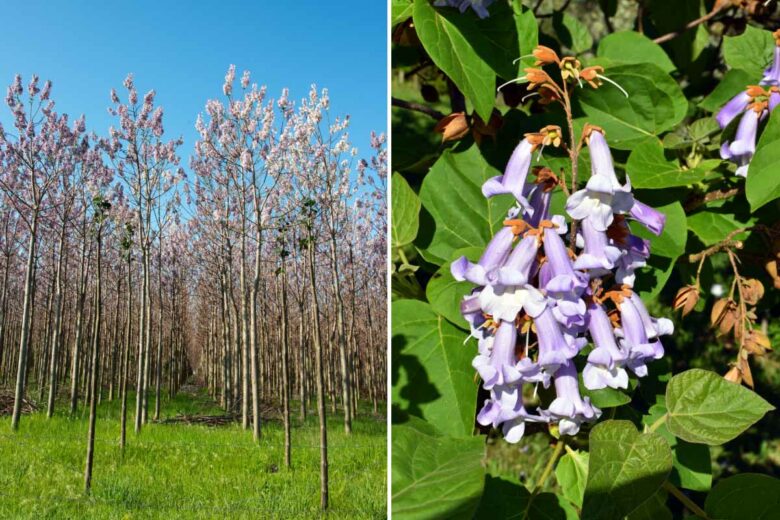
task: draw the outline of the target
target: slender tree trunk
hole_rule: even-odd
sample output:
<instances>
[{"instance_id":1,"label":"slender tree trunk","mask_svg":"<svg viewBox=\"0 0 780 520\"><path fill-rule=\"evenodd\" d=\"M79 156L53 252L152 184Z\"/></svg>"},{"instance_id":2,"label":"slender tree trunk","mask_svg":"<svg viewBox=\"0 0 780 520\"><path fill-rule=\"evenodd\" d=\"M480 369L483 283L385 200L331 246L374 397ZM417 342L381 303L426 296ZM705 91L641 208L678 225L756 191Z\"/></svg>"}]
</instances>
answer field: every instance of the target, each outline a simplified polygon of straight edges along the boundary
<instances>
[{"instance_id":1,"label":"slender tree trunk","mask_svg":"<svg viewBox=\"0 0 780 520\"><path fill-rule=\"evenodd\" d=\"M97 237L96 268L95 303L94 333L92 339L92 360L89 380L90 382L90 403L89 426L87 444L85 475L85 492L89 494L91 486L92 472L94 453L95 428L96 424L96 409L98 397L97 387L101 329L101 282L102 274L101 269L102 243L102 233L101 224L98 224Z\"/></svg>"},{"instance_id":2,"label":"slender tree trunk","mask_svg":"<svg viewBox=\"0 0 780 520\"><path fill-rule=\"evenodd\" d=\"M17 431L20 419L22 402L25 390L24 385L26 377L29 342L31 331L31 318L35 277L35 263L38 217L38 212L36 209L33 214L28 247L28 257L25 276L24 293L19 354L13 413L12 414L12 429Z\"/></svg>"},{"instance_id":3,"label":"slender tree trunk","mask_svg":"<svg viewBox=\"0 0 780 520\"><path fill-rule=\"evenodd\" d=\"M86 226L86 220L82 226L83 239L80 264L80 273L76 315L75 334L72 355L71 385L70 400L70 414L72 415L76 413L78 402L78 388L80 368L80 357L81 345L83 338L83 327L84 309L86 296L87 272L87 265L89 261L87 256L88 250L88 242Z\"/></svg>"},{"instance_id":4,"label":"slender tree trunk","mask_svg":"<svg viewBox=\"0 0 780 520\"><path fill-rule=\"evenodd\" d=\"M308 249L310 292L312 307L312 315L314 335L316 372L317 398L317 404L320 427L320 446L321 462L320 466L321 488L321 508L324 510L328 508L329 501L328 496L328 464L327 441L327 424L325 404L324 374L322 344L320 325L318 301L318 289L316 281L314 254L314 238L309 227Z\"/></svg>"},{"instance_id":5,"label":"slender tree trunk","mask_svg":"<svg viewBox=\"0 0 780 520\"><path fill-rule=\"evenodd\" d=\"M282 346L282 393L284 422L285 446L285 467L291 468L291 444L290 409L290 393L288 327L287 296L285 261L283 256L282 261L282 266L280 274L281 278L281 312L282 316L280 333Z\"/></svg>"},{"instance_id":6,"label":"slender tree trunk","mask_svg":"<svg viewBox=\"0 0 780 520\"><path fill-rule=\"evenodd\" d=\"M131 347L132 319L133 303L132 268L132 257L129 251L127 253L127 285L128 289L127 318L123 349L123 356L121 374L121 405L120 448L123 454L126 443L127 401L127 389L129 366L129 354Z\"/></svg>"}]
</instances>

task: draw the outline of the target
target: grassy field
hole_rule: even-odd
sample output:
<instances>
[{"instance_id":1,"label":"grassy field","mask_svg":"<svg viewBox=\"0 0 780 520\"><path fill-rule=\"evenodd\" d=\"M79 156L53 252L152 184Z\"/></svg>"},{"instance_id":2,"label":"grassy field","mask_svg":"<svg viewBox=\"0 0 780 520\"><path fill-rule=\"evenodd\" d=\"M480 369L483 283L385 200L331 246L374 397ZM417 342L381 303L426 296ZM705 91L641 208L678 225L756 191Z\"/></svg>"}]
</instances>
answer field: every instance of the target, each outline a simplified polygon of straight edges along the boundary
<instances>
[{"instance_id":1,"label":"grassy field","mask_svg":"<svg viewBox=\"0 0 780 520\"><path fill-rule=\"evenodd\" d=\"M92 494L83 494L83 475L87 427L86 414L71 419L62 410L49 421L42 412L23 416L18 433L11 432L9 416L0 418L0 519L111 519L184 518L190 519L299 518L384 518L386 514L386 425L384 417L372 416L367 409L356 419L351 437L345 436L339 416L328 417L331 509L323 516L319 509L319 430L316 416L311 415L303 426L296 416L293 422L292 470L283 468L283 426L277 421L265 422L260 446L253 445L251 431L242 431L240 424L217 427L176 424L148 424L138 437L132 432L132 414L128 415L128 444L123 457L119 448L119 401L99 406ZM181 414L222 414L205 395L180 393L175 399L163 403L162 414L165 418Z\"/></svg>"}]
</instances>

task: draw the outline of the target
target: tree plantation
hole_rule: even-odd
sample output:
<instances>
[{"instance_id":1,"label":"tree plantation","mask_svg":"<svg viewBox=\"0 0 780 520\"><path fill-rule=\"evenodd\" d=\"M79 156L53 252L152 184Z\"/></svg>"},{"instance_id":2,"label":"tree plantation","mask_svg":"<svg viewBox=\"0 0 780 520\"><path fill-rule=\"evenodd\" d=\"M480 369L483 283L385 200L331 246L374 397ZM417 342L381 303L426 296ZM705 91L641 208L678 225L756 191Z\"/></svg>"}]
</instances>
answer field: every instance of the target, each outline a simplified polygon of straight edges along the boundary
<instances>
[{"instance_id":1,"label":"tree plantation","mask_svg":"<svg viewBox=\"0 0 780 520\"><path fill-rule=\"evenodd\" d=\"M376 488L383 496L386 381L386 151L384 134L371 134L371 150L356 150L350 142L349 117L330 114L328 91L312 86L305 100L293 100L286 89L273 94L231 66L196 120L197 142L189 143L165 133L163 111L152 89L143 95L130 75L105 99L114 122L110 129L90 128L86 119L58 112L52 83L17 76L8 88L0 138L0 410L10 425L0 444L23 443L38 434L61 442L53 457L82 455L84 491L112 478L118 466L103 472L104 452L143 459L147 469L163 463L171 454L141 449L151 438L166 443L158 428L179 428L182 436L170 445L188 444L176 464L193 479L198 470L187 468L205 437L219 436L219 443L238 443L247 469L263 459L280 474L301 471L297 485L328 509L330 488L342 489L350 481L346 458L339 458L355 438L356 449L374 434L377 449L353 453L365 466L378 467ZM307 471L310 461L318 460L318 472ZM339 448L329 454L329 435ZM198 437L215 428L221 433ZM252 480L254 472L237 478Z\"/></svg>"}]
</instances>

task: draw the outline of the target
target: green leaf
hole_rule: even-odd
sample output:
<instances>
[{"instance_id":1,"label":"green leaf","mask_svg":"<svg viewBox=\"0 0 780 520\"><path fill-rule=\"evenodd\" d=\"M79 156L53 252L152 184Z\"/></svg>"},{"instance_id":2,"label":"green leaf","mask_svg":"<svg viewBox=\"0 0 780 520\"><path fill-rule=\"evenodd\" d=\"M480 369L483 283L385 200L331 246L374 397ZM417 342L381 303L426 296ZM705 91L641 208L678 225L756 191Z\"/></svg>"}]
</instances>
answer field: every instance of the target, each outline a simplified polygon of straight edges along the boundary
<instances>
[{"instance_id":1,"label":"green leaf","mask_svg":"<svg viewBox=\"0 0 780 520\"><path fill-rule=\"evenodd\" d=\"M475 354L473 343L463 345L467 334L436 314L427 303L415 300L400 300L392 303L392 354L394 362L393 385L393 403L411 415L415 415L429 421L445 434L455 436L469 436L473 432L477 389L471 361Z\"/></svg>"},{"instance_id":2,"label":"green leaf","mask_svg":"<svg viewBox=\"0 0 780 520\"><path fill-rule=\"evenodd\" d=\"M647 261L647 265L638 271L634 288L644 300L655 298L662 291L668 281L675 266L676 258L669 258L652 254Z\"/></svg>"},{"instance_id":3,"label":"green leaf","mask_svg":"<svg viewBox=\"0 0 780 520\"><path fill-rule=\"evenodd\" d=\"M746 184L746 195L752 211L756 210L766 204L780 197L780 111L775 110L770 116L769 121L762 133L757 145L755 154L752 159L749 166Z\"/></svg>"},{"instance_id":4,"label":"green leaf","mask_svg":"<svg viewBox=\"0 0 780 520\"><path fill-rule=\"evenodd\" d=\"M590 432L590 447L589 468L582 513L582 519L617 520L630 513L657 492L671 470L672 464L671 452L667 443L661 436L655 433L639 433L632 422L610 420L596 425Z\"/></svg>"},{"instance_id":5,"label":"green leaf","mask_svg":"<svg viewBox=\"0 0 780 520\"><path fill-rule=\"evenodd\" d=\"M580 390L583 395L589 397L593 405L599 408L614 408L629 403L631 400L631 396L618 389L609 388L609 387L597 390L588 390L581 382L580 386Z\"/></svg>"},{"instance_id":6,"label":"green leaf","mask_svg":"<svg viewBox=\"0 0 780 520\"><path fill-rule=\"evenodd\" d=\"M710 449L707 445L690 443L676 437L670 433L665 422L656 427L656 432L665 438L672 450L673 458L673 468L668 480L676 486L696 491L708 491L712 484L712 471ZM658 397L658 402L650 408L649 415L643 417L643 423L649 427L665 416L667 412L664 395Z\"/></svg>"},{"instance_id":7,"label":"green leaf","mask_svg":"<svg viewBox=\"0 0 780 520\"><path fill-rule=\"evenodd\" d=\"M575 17L557 10L553 17L553 28L558 39L562 45L570 50L575 54L580 54L590 49L593 45L593 39L587 27Z\"/></svg>"},{"instance_id":8,"label":"green leaf","mask_svg":"<svg viewBox=\"0 0 780 520\"><path fill-rule=\"evenodd\" d=\"M712 92L699 103L700 107L710 112L716 113L733 97L746 89L748 85L756 84L760 79L760 75L756 76L742 69L730 69L723 77Z\"/></svg>"},{"instance_id":9,"label":"green leaf","mask_svg":"<svg viewBox=\"0 0 780 520\"><path fill-rule=\"evenodd\" d=\"M450 271L451 261L441 267L433 276L428 283L426 290L426 296L435 312L439 313L453 323L461 327L469 327L460 310L460 305L464 297L472 291L474 285L468 282L459 282L455 280ZM482 248L471 247L457 250L453 256L453 260L465 256L470 260L476 263L483 252Z\"/></svg>"},{"instance_id":10,"label":"green leaf","mask_svg":"<svg viewBox=\"0 0 780 520\"><path fill-rule=\"evenodd\" d=\"M487 199L482 195L481 186L487 179L502 174L486 162L477 146L473 145L464 152L445 151L429 171L424 180L420 192L421 202L435 222L427 229L428 235L419 234L416 243L428 261L440 265L451 259L455 250L466 247L483 247L500 228L507 212L514 200L509 194Z\"/></svg>"},{"instance_id":11,"label":"green leaf","mask_svg":"<svg viewBox=\"0 0 780 520\"><path fill-rule=\"evenodd\" d=\"M659 189L677 186L686 186L698 182L704 178L707 172L699 169L684 169L673 155L665 151L660 141L653 139L641 143L631 152L625 169L631 180L633 187L640 188Z\"/></svg>"},{"instance_id":12,"label":"green leaf","mask_svg":"<svg viewBox=\"0 0 780 520\"><path fill-rule=\"evenodd\" d=\"M420 201L403 176L398 173L394 173L391 180L392 192L392 233L393 247L396 248L411 243L417 235L419 224L419 213L421 205Z\"/></svg>"},{"instance_id":13,"label":"green leaf","mask_svg":"<svg viewBox=\"0 0 780 520\"><path fill-rule=\"evenodd\" d=\"M406 20L412 16L413 7L412 0L392 0L391 7L391 27Z\"/></svg>"},{"instance_id":14,"label":"green leaf","mask_svg":"<svg viewBox=\"0 0 780 520\"><path fill-rule=\"evenodd\" d=\"M613 62L630 64L651 63L657 66L664 72L669 73L675 70L675 66L661 47L645 36L635 31L620 31L608 35L600 40L597 52L598 57L608 58ZM605 71L605 76L610 76L610 71Z\"/></svg>"},{"instance_id":15,"label":"green leaf","mask_svg":"<svg viewBox=\"0 0 780 520\"><path fill-rule=\"evenodd\" d=\"M522 75L522 71L526 68L535 66L535 59L531 54L533 50L538 44L538 27L537 22L532 10L523 6L521 0L514 0L512 4L516 31L518 39L519 56L526 56L518 62L518 76Z\"/></svg>"},{"instance_id":16,"label":"green leaf","mask_svg":"<svg viewBox=\"0 0 780 520\"><path fill-rule=\"evenodd\" d=\"M728 381L713 372L697 369L691 369L673 377L667 386L666 393L666 401L668 409L668 430L676 436L689 442L713 445L720 445L736 437L774 408L757 394L742 386Z\"/></svg>"},{"instance_id":17,"label":"green leaf","mask_svg":"<svg viewBox=\"0 0 780 520\"><path fill-rule=\"evenodd\" d=\"M675 202L662 206L653 206L659 211L666 215L666 221L663 232L659 237L647 231L640 223L631 223L631 231L638 236L651 240L651 250L653 255L675 259L685 252L685 248L687 240L686 222L684 210L679 202Z\"/></svg>"},{"instance_id":18,"label":"green leaf","mask_svg":"<svg viewBox=\"0 0 780 520\"><path fill-rule=\"evenodd\" d=\"M393 518L410 519L437 518L470 518L480 499L484 482L484 470L481 464L485 449L483 439L478 437L468 438L454 438L443 436L430 425L419 419L411 418L409 422L392 426L392 492Z\"/></svg>"},{"instance_id":19,"label":"green leaf","mask_svg":"<svg viewBox=\"0 0 780 520\"><path fill-rule=\"evenodd\" d=\"M431 5L428 0L414 0L413 18L418 37L433 61L458 87L472 104L477 112L483 120L488 121L495 102L495 73L491 68L478 54L470 42L469 35L463 34L458 26L452 23L451 19L444 16ZM450 16L458 14L455 10Z\"/></svg>"},{"instance_id":20,"label":"green leaf","mask_svg":"<svg viewBox=\"0 0 780 520\"><path fill-rule=\"evenodd\" d=\"M780 507L780 481L767 475L751 473L743 473L719 481L707 497L705 504L705 511L710 518L721 520L773 520L777 518Z\"/></svg>"},{"instance_id":21,"label":"green leaf","mask_svg":"<svg viewBox=\"0 0 780 520\"><path fill-rule=\"evenodd\" d=\"M627 520L672 520L673 517L671 512L666 505L667 495L665 491L661 489L637 508L632 513L627 516Z\"/></svg>"},{"instance_id":22,"label":"green leaf","mask_svg":"<svg viewBox=\"0 0 780 520\"><path fill-rule=\"evenodd\" d=\"M572 505L562 497L549 493L541 493L533 496L523 485L508 479L487 475L485 485L485 491L473 519L481 520L576 520L578 517Z\"/></svg>"},{"instance_id":23,"label":"green leaf","mask_svg":"<svg viewBox=\"0 0 780 520\"><path fill-rule=\"evenodd\" d=\"M687 220L688 229L694 233L707 247L724 240L729 233L737 229L748 226L748 222L740 221L733 211L734 210L719 212L717 208L709 208L689 216ZM733 239L742 240L746 238L749 232L745 232L734 236Z\"/></svg>"},{"instance_id":24,"label":"green leaf","mask_svg":"<svg viewBox=\"0 0 780 520\"><path fill-rule=\"evenodd\" d=\"M589 456L588 452L583 451L569 450L559 461L556 467L555 472L557 480L562 489L563 496L581 509L588 473L588 462Z\"/></svg>"},{"instance_id":25,"label":"green leaf","mask_svg":"<svg viewBox=\"0 0 780 520\"><path fill-rule=\"evenodd\" d=\"M644 63L644 64L621 65L609 68L605 75L622 86L629 94L628 98L617 88L607 83L595 90L587 86L578 92L578 99L590 123L600 126L606 130L610 146L618 149L629 150L646 140L657 140L656 135L672 128L682 121L687 111L688 103L679 86L673 79L656 65Z\"/></svg>"},{"instance_id":26,"label":"green leaf","mask_svg":"<svg viewBox=\"0 0 780 520\"><path fill-rule=\"evenodd\" d=\"M775 46L775 42L771 32L747 25L744 33L734 37L725 36L723 43L723 59L730 68L744 70L754 77L759 79L763 74L764 69L771 63Z\"/></svg>"}]
</instances>

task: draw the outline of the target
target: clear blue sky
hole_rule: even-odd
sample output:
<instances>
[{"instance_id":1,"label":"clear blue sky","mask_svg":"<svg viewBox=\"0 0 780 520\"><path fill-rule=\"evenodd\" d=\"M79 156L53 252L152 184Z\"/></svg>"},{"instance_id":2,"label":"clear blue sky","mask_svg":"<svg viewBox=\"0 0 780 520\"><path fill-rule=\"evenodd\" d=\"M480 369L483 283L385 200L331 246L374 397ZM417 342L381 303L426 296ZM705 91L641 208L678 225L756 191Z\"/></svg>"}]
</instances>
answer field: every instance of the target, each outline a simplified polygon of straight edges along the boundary
<instances>
[{"instance_id":1,"label":"clear blue sky","mask_svg":"<svg viewBox=\"0 0 780 520\"><path fill-rule=\"evenodd\" d=\"M118 124L107 112L110 88L115 87L122 97L122 82L128 72L133 72L140 95L155 88L157 104L163 106L166 137L183 136L185 142L179 153L186 169L195 138L194 121L208 98L222 97L221 86L229 63L237 66L237 81L245 68L251 71L253 82L268 86L268 94L276 98L284 85L291 89L291 99L297 100L306 95L311 84L329 88L333 115L352 115L350 135L362 158L369 156L368 138L370 130L387 131L386 53L386 2L379 0L322 1L204 0L178 1L125 0L120 2L107 0L30 0L4 3L2 10L4 21L0 39L3 51L0 60L0 93L4 99L6 87L19 72L25 85L33 72L52 81L57 110L75 116L86 114L88 129L106 135L109 126ZM2 120L8 121L8 110L4 103L0 109Z\"/></svg>"}]
</instances>

